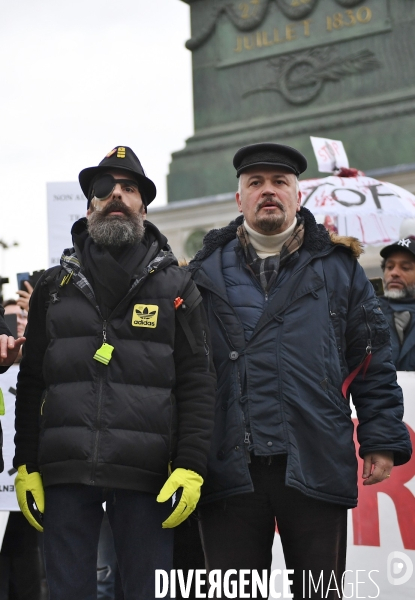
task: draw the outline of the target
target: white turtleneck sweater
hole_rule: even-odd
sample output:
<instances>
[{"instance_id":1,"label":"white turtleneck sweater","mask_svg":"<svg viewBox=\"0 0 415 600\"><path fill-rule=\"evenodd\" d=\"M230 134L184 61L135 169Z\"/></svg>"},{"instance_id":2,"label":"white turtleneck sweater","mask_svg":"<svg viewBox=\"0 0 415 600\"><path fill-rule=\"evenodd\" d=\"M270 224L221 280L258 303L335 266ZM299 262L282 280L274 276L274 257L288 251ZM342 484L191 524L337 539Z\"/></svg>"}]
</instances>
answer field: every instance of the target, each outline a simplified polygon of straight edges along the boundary
<instances>
[{"instance_id":1,"label":"white turtleneck sweater","mask_svg":"<svg viewBox=\"0 0 415 600\"><path fill-rule=\"evenodd\" d=\"M283 245L293 232L297 224L296 217L291 226L286 230L284 232L272 235L266 235L259 233L250 227L244 219L244 226L249 236L250 241L259 257L263 259L280 253Z\"/></svg>"}]
</instances>

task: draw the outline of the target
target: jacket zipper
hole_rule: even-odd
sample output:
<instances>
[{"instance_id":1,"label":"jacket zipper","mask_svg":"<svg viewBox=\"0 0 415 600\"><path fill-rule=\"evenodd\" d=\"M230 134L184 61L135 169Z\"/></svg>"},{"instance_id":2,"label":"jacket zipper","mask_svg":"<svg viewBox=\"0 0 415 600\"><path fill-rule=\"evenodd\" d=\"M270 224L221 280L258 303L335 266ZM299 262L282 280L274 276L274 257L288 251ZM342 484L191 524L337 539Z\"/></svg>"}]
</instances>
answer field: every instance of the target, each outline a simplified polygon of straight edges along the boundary
<instances>
[{"instance_id":1,"label":"jacket zipper","mask_svg":"<svg viewBox=\"0 0 415 600\"><path fill-rule=\"evenodd\" d=\"M364 314L367 331L367 338L366 355L371 355L372 351L371 328L370 327L366 308L363 304L362 307Z\"/></svg>"},{"instance_id":2,"label":"jacket zipper","mask_svg":"<svg viewBox=\"0 0 415 600\"><path fill-rule=\"evenodd\" d=\"M100 433L99 429L101 420L102 406L103 386L104 382L105 366L101 364L97 367L101 370L101 375L99 376L98 397L98 404L96 424L97 431L94 446L93 457L91 471L91 477L90 484L94 485L95 481L94 479L96 471ZM159 269L161 265L157 264L155 269L150 270L150 265L153 261L147 266L145 275L135 281L127 294L115 308L110 316L112 316L123 303L137 292L138 288L142 286L148 275ZM108 321L103 319L103 317L98 305L94 303L92 299L84 290L81 286L77 285L76 280L74 284L77 288L94 307L103 321L103 343L106 343L107 335L107 325ZM96 297L90 284L83 274L83 278L84 278L94 298Z\"/></svg>"},{"instance_id":3,"label":"jacket zipper","mask_svg":"<svg viewBox=\"0 0 415 600\"><path fill-rule=\"evenodd\" d=\"M207 365L209 371L210 362L209 357L209 355L210 353L208 344L207 343L207 336L205 331L203 329L203 338L204 342L205 354L207 358Z\"/></svg>"},{"instance_id":4,"label":"jacket zipper","mask_svg":"<svg viewBox=\"0 0 415 600\"><path fill-rule=\"evenodd\" d=\"M46 401L47 395L47 394L46 392L42 402L40 410L40 415L43 416L44 406Z\"/></svg>"},{"instance_id":5,"label":"jacket zipper","mask_svg":"<svg viewBox=\"0 0 415 600\"><path fill-rule=\"evenodd\" d=\"M102 410L103 388L104 380L105 366L100 364L99 367L101 374L99 375L98 396L97 418L96 421L96 433L94 445L90 483L91 485L95 484L95 476L97 464L98 455L98 451L100 436L100 429ZM107 322L105 319L103 322L103 329L102 333L103 339L103 345L107 340Z\"/></svg>"}]
</instances>

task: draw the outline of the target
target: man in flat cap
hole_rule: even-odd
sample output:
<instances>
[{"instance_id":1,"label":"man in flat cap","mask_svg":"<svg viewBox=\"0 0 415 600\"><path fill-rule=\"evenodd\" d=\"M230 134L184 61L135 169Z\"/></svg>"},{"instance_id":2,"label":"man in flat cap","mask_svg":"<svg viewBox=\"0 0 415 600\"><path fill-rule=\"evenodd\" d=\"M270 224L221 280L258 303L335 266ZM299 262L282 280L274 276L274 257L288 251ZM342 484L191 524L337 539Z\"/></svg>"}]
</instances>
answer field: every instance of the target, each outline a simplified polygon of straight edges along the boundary
<instances>
[{"instance_id":1,"label":"man in flat cap","mask_svg":"<svg viewBox=\"0 0 415 600\"><path fill-rule=\"evenodd\" d=\"M45 562L50 594L52 600L89 600L97 596L96 568L98 539L105 501L111 525L125 600L152 600L155 596L155 569L169 570L172 566L173 529L188 516L197 504L206 469L207 455L213 424L213 403L215 379L211 365L205 313L199 292L187 272L179 268L163 234L146 219L147 207L157 195L154 183L146 176L137 157L129 147L117 146L97 166L82 170L78 180L88 200L87 218L77 221L72 228L73 248L64 251L60 265L44 272L32 295L26 342L17 388L16 417L16 490L21 510L33 526L44 531Z\"/></svg>"},{"instance_id":2,"label":"man in flat cap","mask_svg":"<svg viewBox=\"0 0 415 600\"><path fill-rule=\"evenodd\" d=\"M189 266L202 295L209 319L217 378L216 422L200 509L202 537L208 569L256 570L261 578L263 570L270 571L276 520L292 585L293 598L339 598L332 577L341 585L345 568L347 510L357 504L357 468L349 396L351 392L360 422L358 433L365 485L377 484L391 475L392 466L407 462L412 454L409 436L402 419L402 396L391 360L388 328L371 285L357 261L360 246L356 239L331 236L300 203L298 177L307 167L306 159L295 149L278 144L262 143L241 148L233 159L239 181L236 203L242 215L223 229L208 232L201 249ZM239 588L238 598L243 598L249 587ZM308 588L311 575L318 589Z\"/></svg>"},{"instance_id":3,"label":"man in flat cap","mask_svg":"<svg viewBox=\"0 0 415 600\"><path fill-rule=\"evenodd\" d=\"M382 310L389 324L391 334L392 352L392 358L397 370L415 371L415 237L409 236L383 248L380 253L382 260L381 267L383 272L384 288L384 296L379 299Z\"/></svg>"}]
</instances>

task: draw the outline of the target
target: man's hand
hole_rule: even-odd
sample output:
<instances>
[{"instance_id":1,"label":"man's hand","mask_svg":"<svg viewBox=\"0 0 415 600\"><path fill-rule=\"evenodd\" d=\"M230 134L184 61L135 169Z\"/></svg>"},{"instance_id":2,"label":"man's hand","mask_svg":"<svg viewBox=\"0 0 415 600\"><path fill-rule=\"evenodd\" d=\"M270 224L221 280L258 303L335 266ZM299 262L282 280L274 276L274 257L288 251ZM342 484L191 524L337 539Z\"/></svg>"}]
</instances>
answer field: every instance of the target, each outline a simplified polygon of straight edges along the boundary
<instances>
[{"instance_id":1,"label":"man's hand","mask_svg":"<svg viewBox=\"0 0 415 600\"><path fill-rule=\"evenodd\" d=\"M0 366L10 366L14 363L18 356L20 348L26 340L26 338L22 337L15 339L11 336L8 336L3 333L0 337Z\"/></svg>"},{"instance_id":2,"label":"man's hand","mask_svg":"<svg viewBox=\"0 0 415 600\"><path fill-rule=\"evenodd\" d=\"M386 452L378 452L365 455L364 462L363 472L362 476L364 480L363 485L370 485L378 483L389 477L394 463L393 456L393 452Z\"/></svg>"},{"instance_id":3,"label":"man's hand","mask_svg":"<svg viewBox=\"0 0 415 600\"><path fill-rule=\"evenodd\" d=\"M169 517L162 523L162 528L174 528L185 520L192 513L196 506L200 497L201 490L200 489L203 483L202 477L191 470L180 468L175 469L166 482L157 497L157 502L164 502L170 499L176 492L176 497L173 504L173 510Z\"/></svg>"},{"instance_id":4,"label":"man's hand","mask_svg":"<svg viewBox=\"0 0 415 600\"><path fill-rule=\"evenodd\" d=\"M15 479L15 488L19 506L23 514L31 525L39 531L43 532L43 525L42 525L44 509L44 490L40 472L31 469L29 465L22 465L18 467L18 473Z\"/></svg>"},{"instance_id":5,"label":"man's hand","mask_svg":"<svg viewBox=\"0 0 415 600\"><path fill-rule=\"evenodd\" d=\"M29 282L28 281L24 281L24 285L25 285L27 291L19 290L17 292L18 296L19 294L19 299L17 300L17 304L19 307L27 312L29 311L29 304L30 298L33 292L33 288Z\"/></svg>"}]
</instances>

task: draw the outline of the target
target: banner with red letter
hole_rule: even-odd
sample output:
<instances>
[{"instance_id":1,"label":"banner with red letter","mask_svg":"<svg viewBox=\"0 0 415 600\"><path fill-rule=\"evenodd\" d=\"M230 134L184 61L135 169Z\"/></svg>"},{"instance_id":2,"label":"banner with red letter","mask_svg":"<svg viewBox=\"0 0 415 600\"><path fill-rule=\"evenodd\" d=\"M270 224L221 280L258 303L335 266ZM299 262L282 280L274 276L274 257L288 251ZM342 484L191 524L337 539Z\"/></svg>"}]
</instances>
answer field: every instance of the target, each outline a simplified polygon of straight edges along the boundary
<instances>
[{"instance_id":1,"label":"banner with red letter","mask_svg":"<svg viewBox=\"0 0 415 600\"><path fill-rule=\"evenodd\" d=\"M318 589L317 594L325 599L328 588L339 591L339 598L378 598L382 600L413 600L415 596L415 460L414 456L407 464L394 468L390 479L371 486L363 486L362 474L363 462L359 457L359 502L357 508L349 511L348 530L347 572L343 581L310 581L309 574L304 572L304 598L308 597L309 590ZM415 372L398 372L398 381L403 390L405 402L405 412L404 419L411 436L413 446L415 449ZM279 536L276 534L273 551L273 569L284 569L285 565Z\"/></svg>"}]
</instances>

